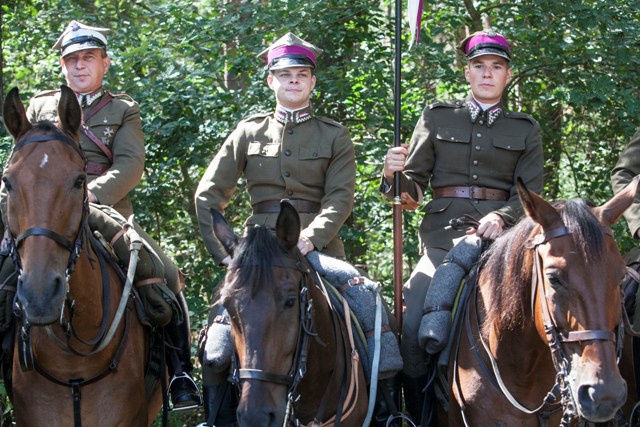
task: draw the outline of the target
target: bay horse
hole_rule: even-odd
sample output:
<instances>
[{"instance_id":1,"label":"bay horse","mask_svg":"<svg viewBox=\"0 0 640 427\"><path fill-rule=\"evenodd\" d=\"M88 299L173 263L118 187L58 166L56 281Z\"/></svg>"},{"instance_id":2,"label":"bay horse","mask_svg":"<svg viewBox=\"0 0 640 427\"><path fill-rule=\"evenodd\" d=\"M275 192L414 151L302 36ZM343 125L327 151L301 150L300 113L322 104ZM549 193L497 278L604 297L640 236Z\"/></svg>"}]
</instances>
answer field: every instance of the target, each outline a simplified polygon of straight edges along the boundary
<instances>
[{"instance_id":1,"label":"bay horse","mask_svg":"<svg viewBox=\"0 0 640 427\"><path fill-rule=\"evenodd\" d=\"M230 315L231 331L237 354L237 368L233 376L242 388L236 417L240 426L279 427L285 425L302 425L362 427L367 411L367 387L363 369L353 343L348 324L331 306L326 289L313 278L310 266L297 248L300 231L300 221L297 211L288 202L282 201L275 232L264 227L250 228L246 237L238 238L221 214L212 209L213 231L232 258L220 290L220 300Z\"/></svg>"},{"instance_id":2,"label":"bay horse","mask_svg":"<svg viewBox=\"0 0 640 427\"><path fill-rule=\"evenodd\" d=\"M518 180L517 189L526 217L492 243L480 262L477 284L471 287L448 363L448 415L440 414L452 426L561 426L605 423L614 419L627 398L627 386L618 367L624 333L622 313L621 283L625 273L625 264L614 239L611 227L634 200L638 184L637 177L627 188L599 207L593 207L582 198L550 204Z\"/></svg>"},{"instance_id":3,"label":"bay horse","mask_svg":"<svg viewBox=\"0 0 640 427\"><path fill-rule=\"evenodd\" d=\"M4 103L4 123L14 140L13 150L3 177L3 184L6 190L6 215L14 261L19 269L15 303L18 314L13 360L11 397L17 426L55 425L60 426L148 426L162 406L162 394L158 383L150 393L145 392L145 375L150 333L138 320L130 295L123 295L124 279L90 241L92 237L87 224L88 211L86 161L79 142L81 110L74 92L62 85L58 108L59 125L44 121L33 125L28 120L17 87L9 92Z\"/></svg>"}]
</instances>

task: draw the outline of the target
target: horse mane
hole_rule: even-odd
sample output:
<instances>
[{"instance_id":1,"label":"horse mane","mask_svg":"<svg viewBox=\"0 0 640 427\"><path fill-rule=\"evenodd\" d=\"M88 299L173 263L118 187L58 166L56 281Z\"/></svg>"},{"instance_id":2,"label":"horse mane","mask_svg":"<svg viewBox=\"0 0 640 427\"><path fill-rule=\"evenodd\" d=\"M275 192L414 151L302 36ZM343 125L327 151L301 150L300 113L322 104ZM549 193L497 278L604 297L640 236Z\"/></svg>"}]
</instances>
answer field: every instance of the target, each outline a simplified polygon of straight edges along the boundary
<instances>
[{"instance_id":1,"label":"horse mane","mask_svg":"<svg viewBox=\"0 0 640 427\"><path fill-rule=\"evenodd\" d=\"M225 293L230 293L246 289L249 285L252 296L257 292L259 284L270 283L273 279L273 266L277 264L277 260L287 255L279 243L273 231L265 227L257 226L249 229L247 236L239 240L238 246L235 248L233 257L229 268L238 274L237 280L233 281L236 285L230 289L225 286Z\"/></svg>"},{"instance_id":2,"label":"horse mane","mask_svg":"<svg viewBox=\"0 0 640 427\"><path fill-rule=\"evenodd\" d=\"M530 303L531 299L531 288L535 250L525 248L525 244L540 231L540 226L528 217L523 217L515 226L496 239L482 257L480 280L487 286L493 287L492 301L487 308L487 314L483 327L483 333L486 337L491 329L498 334L504 330L514 330L520 327L524 327L533 320ZM583 199L573 199L568 201L559 201L552 204L560 214L564 224L569 230L581 257L590 262L599 257L604 251L604 232L602 226L591 211L592 204Z\"/></svg>"}]
</instances>

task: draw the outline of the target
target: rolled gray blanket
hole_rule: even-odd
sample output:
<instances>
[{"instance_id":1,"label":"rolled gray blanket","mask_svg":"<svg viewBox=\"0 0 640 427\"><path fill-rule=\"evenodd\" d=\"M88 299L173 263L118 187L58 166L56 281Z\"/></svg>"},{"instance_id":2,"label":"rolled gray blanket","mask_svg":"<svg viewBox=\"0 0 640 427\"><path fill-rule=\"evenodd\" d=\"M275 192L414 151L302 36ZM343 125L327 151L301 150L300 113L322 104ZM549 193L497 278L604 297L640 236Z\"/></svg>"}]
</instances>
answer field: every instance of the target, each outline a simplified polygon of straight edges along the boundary
<instances>
[{"instance_id":1,"label":"rolled gray blanket","mask_svg":"<svg viewBox=\"0 0 640 427\"><path fill-rule=\"evenodd\" d=\"M423 307L423 314L419 330L418 339L420 345L429 354L438 354L447 344L452 325L452 310L460 284L478 260L481 253L481 239L474 235L466 237L450 250L443 262L436 270L427 291Z\"/></svg>"},{"instance_id":2,"label":"rolled gray blanket","mask_svg":"<svg viewBox=\"0 0 640 427\"><path fill-rule=\"evenodd\" d=\"M233 339L232 341L228 312L221 306L215 306L211 309L209 325L206 331L206 335L203 347L201 363L212 369L216 373L226 372L230 367L234 349Z\"/></svg>"},{"instance_id":3,"label":"rolled gray blanket","mask_svg":"<svg viewBox=\"0 0 640 427\"><path fill-rule=\"evenodd\" d=\"M324 279L341 292L355 316L358 320L366 336L367 342L369 366L364 367L368 378L372 369L375 340L374 333L376 310L376 296L378 292L378 285L361 274L357 269L347 262L313 251L306 256L309 262ZM382 333L380 339L380 357L378 370L380 379L390 377L402 369L402 358L400 354L398 341L394 332L390 330L386 308L382 307Z\"/></svg>"}]
</instances>

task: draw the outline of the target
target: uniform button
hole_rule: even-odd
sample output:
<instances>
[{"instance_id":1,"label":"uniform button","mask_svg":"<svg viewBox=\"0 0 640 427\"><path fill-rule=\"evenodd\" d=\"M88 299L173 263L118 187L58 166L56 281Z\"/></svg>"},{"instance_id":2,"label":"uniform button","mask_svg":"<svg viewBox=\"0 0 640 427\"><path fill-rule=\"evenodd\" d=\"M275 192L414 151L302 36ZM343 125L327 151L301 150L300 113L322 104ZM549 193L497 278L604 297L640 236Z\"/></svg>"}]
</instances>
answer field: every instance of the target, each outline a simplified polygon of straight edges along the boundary
<instances>
[{"instance_id":1,"label":"uniform button","mask_svg":"<svg viewBox=\"0 0 640 427\"><path fill-rule=\"evenodd\" d=\"M455 138L453 137L450 138L451 141L455 141Z\"/></svg>"},{"instance_id":2,"label":"uniform button","mask_svg":"<svg viewBox=\"0 0 640 427\"><path fill-rule=\"evenodd\" d=\"M478 178L478 176L474 174L473 177L472 175L473 180L477 180Z\"/></svg>"},{"instance_id":3,"label":"uniform button","mask_svg":"<svg viewBox=\"0 0 640 427\"><path fill-rule=\"evenodd\" d=\"M290 177L290 172L286 171L284 173L285 178L286 177Z\"/></svg>"},{"instance_id":4,"label":"uniform button","mask_svg":"<svg viewBox=\"0 0 640 427\"><path fill-rule=\"evenodd\" d=\"M293 134L293 130L292 129L288 129L287 132L289 135Z\"/></svg>"},{"instance_id":5,"label":"uniform button","mask_svg":"<svg viewBox=\"0 0 640 427\"><path fill-rule=\"evenodd\" d=\"M287 149L284 152L285 156L290 156L291 154L291 150Z\"/></svg>"},{"instance_id":6,"label":"uniform button","mask_svg":"<svg viewBox=\"0 0 640 427\"><path fill-rule=\"evenodd\" d=\"M511 149L511 146L509 145L506 147L509 149Z\"/></svg>"},{"instance_id":7,"label":"uniform button","mask_svg":"<svg viewBox=\"0 0 640 427\"><path fill-rule=\"evenodd\" d=\"M484 123L483 119L482 121L481 119L478 123L480 124L478 125L483 125Z\"/></svg>"},{"instance_id":8,"label":"uniform button","mask_svg":"<svg viewBox=\"0 0 640 427\"><path fill-rule=\"evenodd\" d=\"M475 148L476 151L480 151L481 149L482 148L478 145L476 145Z\"/></svg>"},{"instance_id":9,"label":"uniform button","mask_svg":"<svg viewBox=\"0 0 640 427\"><path fill-rule=\"evenodd\" d=\"M473 165L477 166L479 164L478 160L474 160L473 163Z\"/></svg>"},{"instance_id":10,"label":"uniform button","mask_svg":"<svg viewBox=\"0 0 640 427\"><path fill-rule=\"evenodd\" d=\"M293 195L293 191L289 191L286 193L290 196Z\"/></svg>"},{"instance_id":11,"label":"uniform button","mask_svg":"<svg viewBox=\"0 0 640 427\"><path fill-rule=\"evenodd\" d=\"M481 133L477 133L476 135L478 138L482 138L482 134Z\"/></svg>"},{"instance_id":12,"label":"uniform button","mask_svg":"<svg viewBox=\"0 0 640 427\"><path fill-rule=\"evenodd\" d=\"M317 158L318 156L318 155L315 151L312 155L313 158Z\"/></svg>"}]
</instances>

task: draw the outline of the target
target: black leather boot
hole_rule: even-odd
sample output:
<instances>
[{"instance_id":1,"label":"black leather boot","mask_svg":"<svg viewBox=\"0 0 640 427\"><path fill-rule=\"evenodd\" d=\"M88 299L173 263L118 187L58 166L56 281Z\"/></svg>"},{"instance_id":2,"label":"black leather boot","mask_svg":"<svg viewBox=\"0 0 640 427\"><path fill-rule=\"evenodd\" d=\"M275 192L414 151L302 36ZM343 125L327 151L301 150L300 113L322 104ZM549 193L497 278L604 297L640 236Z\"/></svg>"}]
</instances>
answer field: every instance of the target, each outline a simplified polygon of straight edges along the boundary
<instances>
[{"instance_id":1,"label":"black leather boot","mask_svg":"<svg viewBox=\"0 0 640 427\"><path fill-rule=\"evenodd\" d=\"M197 408L202 405L202 397L197 385L190 374L193 368L191 360L190 327L187 312L186 302L181 292L176 296L184 313L184 321L177 325L175 314L171 321L165 328L166 332L166 346L167 362L171 379L169 385L169 397L171 405L171 409L175 411L183 411Z\"/></svg>"},{"instance_id":2,"label":"black leather boot","mask_svg":"<svg viewBox=\"0 0 640 427\"><path fill-rule=\"evenodd\" d=\"M236 425L236 411L238 403L238 395L234 387L226 380L219 384L203 386L205 415L206 421L206 425L212 427L232 427Z\"/></svg>"},{"instance_id":3,"label":"black leather boot","mask_svg":"<svg viewBox=\"0 0 640 427\"><path fill-rule=\"evenodd\" d=\"M401 385L399 374L392 377L378 380L378 388L376 396L376 402L374 410L375 417L373 425L380 427L390 426L393 427L398 427L402 426L402 419L395 417L388 425L388 420L393 417L399 416L399 408L401 408L400 396L401 394Z\"/></svg>"},{"instance_id":4,"label":"black leather boot","mask_svg":"<svg viewBox=\"0 0 640 427\"><path fill-rule=\"evenodd\" d=\"M421 425L425 394L423 390L427 383L428 379L428 375L417 377L412 377L402 374L403 391L405 406L411 418L416 425Z\"/></svg>"}]
</instances>

